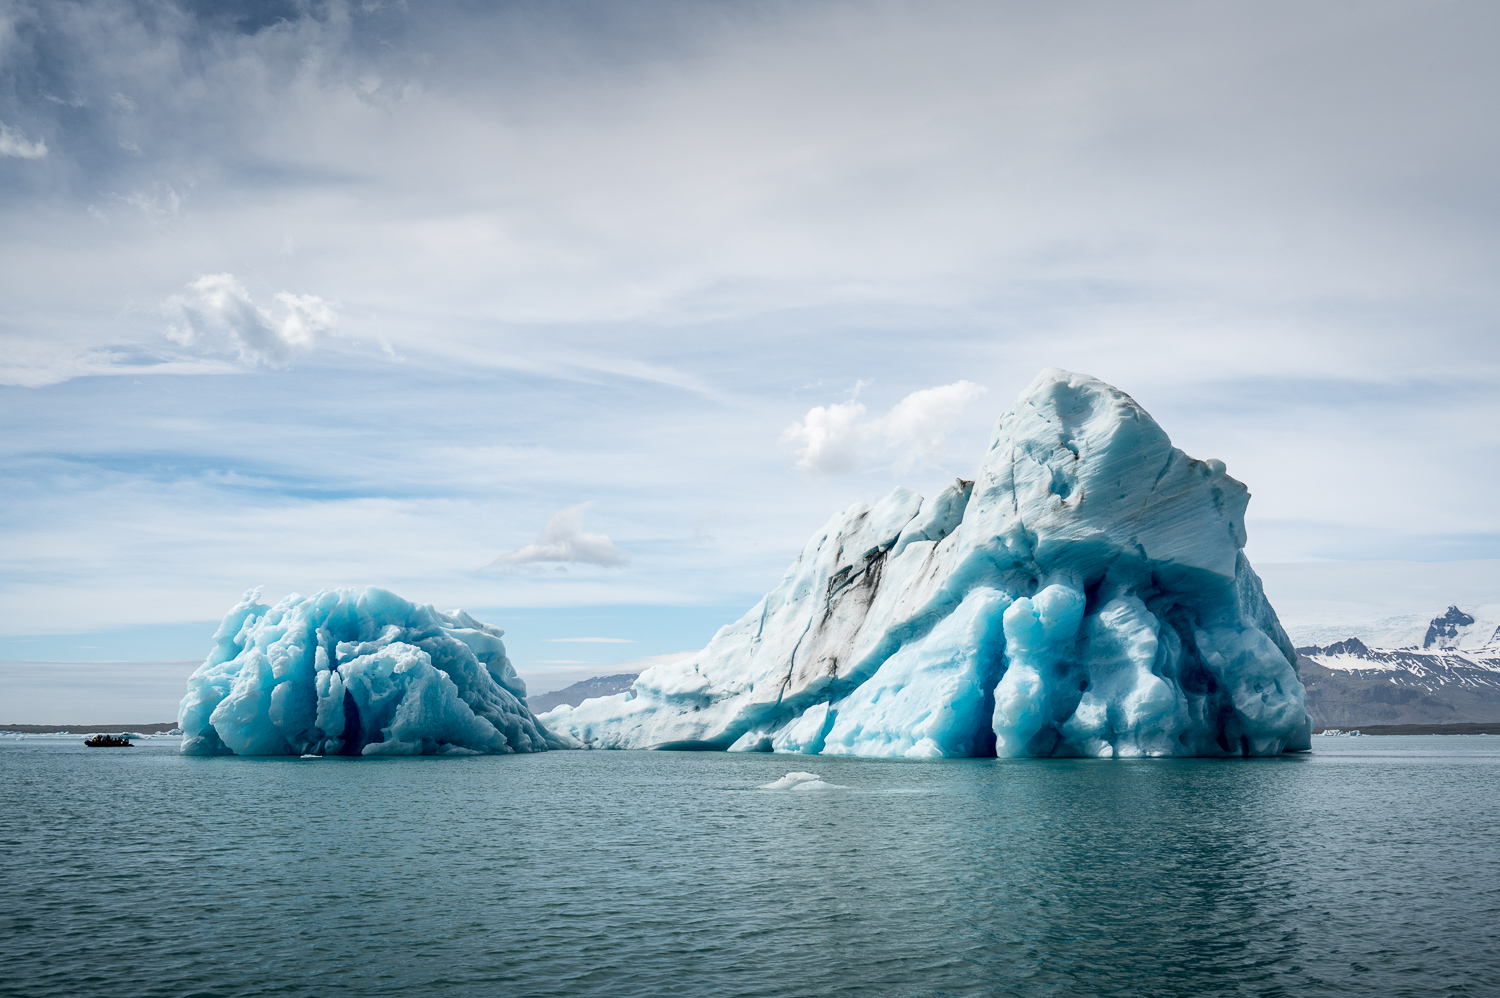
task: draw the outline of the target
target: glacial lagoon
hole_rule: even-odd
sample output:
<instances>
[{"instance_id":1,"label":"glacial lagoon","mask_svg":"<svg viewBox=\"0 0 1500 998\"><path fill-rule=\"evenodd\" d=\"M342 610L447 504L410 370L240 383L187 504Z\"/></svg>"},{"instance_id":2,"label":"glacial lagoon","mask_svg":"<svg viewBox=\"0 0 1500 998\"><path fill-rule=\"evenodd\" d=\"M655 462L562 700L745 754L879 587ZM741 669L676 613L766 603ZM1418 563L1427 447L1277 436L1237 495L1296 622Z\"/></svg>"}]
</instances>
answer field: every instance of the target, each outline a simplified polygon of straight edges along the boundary
<instances>
[{"instance_id":1,"label":"glacial lagoon","mask_svg":"<svg viewBox=\"0 0 1500 998\"><path fill-rule=\"evenodd\" d=\"M88 750L77 737L1 737L0 995L53 996L655 996L1493 995L1500 992L1500 849L1500 737L1315 737L1313 754L1250 760L894 760L730 754L596 751L433 759L183 757L174 738L143 738L134 749ZM807 793L756 789L796 769L849 789Z\"/></svg>"}]
</instances>

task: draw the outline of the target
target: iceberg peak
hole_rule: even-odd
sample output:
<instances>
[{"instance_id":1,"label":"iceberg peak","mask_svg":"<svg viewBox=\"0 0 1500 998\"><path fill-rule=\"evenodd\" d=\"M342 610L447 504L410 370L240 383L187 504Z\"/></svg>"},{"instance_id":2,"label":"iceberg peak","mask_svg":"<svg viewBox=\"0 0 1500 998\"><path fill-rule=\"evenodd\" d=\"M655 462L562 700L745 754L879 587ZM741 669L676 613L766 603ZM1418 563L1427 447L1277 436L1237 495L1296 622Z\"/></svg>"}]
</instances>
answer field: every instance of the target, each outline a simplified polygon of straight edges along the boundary
<instances>
[{"instance_id":1,"label":"iceberg peak","mask_svg":"<svg viewBox=\"0 0 1500 998\"><path fill-rule=\"evenodd\" d=\"M1310 729L1294 652L1243 553L1248 492L1218 461L1190 459L1129 395L1088 375L1048 368L998 422L978 472L927 500L899 487L873 507L859 504L837 514L809 541L778 587L692 659L649 669L636 681L633 699L621 694L551 711L543 720L591 746L691 748L906 757L1001 755L1264 755L1308 748Z\"/></svg>"}]
</instances>

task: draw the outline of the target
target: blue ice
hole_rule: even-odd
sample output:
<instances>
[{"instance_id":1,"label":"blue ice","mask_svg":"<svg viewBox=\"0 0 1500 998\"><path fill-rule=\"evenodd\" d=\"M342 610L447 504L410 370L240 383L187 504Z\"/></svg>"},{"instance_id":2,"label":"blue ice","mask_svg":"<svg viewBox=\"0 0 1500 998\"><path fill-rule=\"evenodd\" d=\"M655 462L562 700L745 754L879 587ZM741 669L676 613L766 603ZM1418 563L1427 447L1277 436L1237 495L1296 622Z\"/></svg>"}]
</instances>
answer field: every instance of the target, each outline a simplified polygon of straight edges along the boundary
<instances>
[{"instance_id":1,"label":"blue ice","mask_svg":"<svg viewBox=\"0 0 1500 998\"><path fill-rule=\"evenodd\" d=\"M534 718L526 704L526 688L506 656L501 630L479 622L463 611L444 613L373 587L362 590L324 590L310 597L288 596L273 607L259 602L259 590L251 592L223 619L206 662L193 673L179 711L184 753L203 755L456 755L527 752L573 746L569 737L552 733Z\"/></svg>"},{"instance_id":2,"label":"blue ice","mask_svg":"<svg viewBox=\"0 0 1500 998\"><path fill-rule=\"evenodd\" d=\"M1046 370L998 423L974 480L960 480L928 501L901 487L873 507L859 504L834 516L808 543L776 589L691 659L647 669L631 692L557 708L542 719L595 748L685 748L859 756L1168 756L1265 755L1309 749L1311 729L1295 654L1244 553L1248 491L1216 460L1197 461L1173 446L1163 429L1129 395L1086 375Z\"/></svg>"}]
</instances>

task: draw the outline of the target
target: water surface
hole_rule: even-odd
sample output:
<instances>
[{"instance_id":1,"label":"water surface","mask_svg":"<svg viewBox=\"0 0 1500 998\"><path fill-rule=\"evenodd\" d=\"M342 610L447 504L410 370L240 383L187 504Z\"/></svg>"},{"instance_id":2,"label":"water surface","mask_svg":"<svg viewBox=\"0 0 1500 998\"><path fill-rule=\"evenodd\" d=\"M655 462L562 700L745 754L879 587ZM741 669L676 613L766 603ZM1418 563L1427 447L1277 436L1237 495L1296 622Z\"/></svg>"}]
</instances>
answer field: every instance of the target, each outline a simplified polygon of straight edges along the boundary
<instances>
[{"instance_id":1,"label":"water surface","mask_svg":"<svg viewBox=\"0 0 1500 998\"><path fill-rule=\"evenodd\" d=\"M148 740L129 750L86 750L77 738L0 739L0 994L36 997L109 993L133 996L663 996L1500 995L1500 850L1500 737L1317 738L1312 756L1246 761L893 761L706 753L562 752L531 756L388 760L181 758L174 740ZM753 788L801 768L850 790L770 793Z\"/></svg>"}]
</instances>

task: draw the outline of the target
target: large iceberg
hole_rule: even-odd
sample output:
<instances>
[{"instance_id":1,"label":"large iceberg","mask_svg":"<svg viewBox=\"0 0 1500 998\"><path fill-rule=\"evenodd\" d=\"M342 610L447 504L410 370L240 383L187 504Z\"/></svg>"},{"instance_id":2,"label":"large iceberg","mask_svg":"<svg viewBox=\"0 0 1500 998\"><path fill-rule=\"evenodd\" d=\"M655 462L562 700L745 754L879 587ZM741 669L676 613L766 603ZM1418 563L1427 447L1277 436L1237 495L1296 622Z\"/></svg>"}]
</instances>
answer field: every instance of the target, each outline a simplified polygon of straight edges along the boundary
<instances>
[{"instance_id":1,"label":"large iceberg","mask_svg":"<svg viewBox=\"0 0 1500 998\"><path fill-rule=\"evenodd\" d=\"M1216 460L1196 461L1174 447L1159 425L1129 396L1089 376L1048 369L1000 420L975 481L960 480L928 501L900 487L872 508L861 503L835 516L806 546L778 587L689 661L647 669L629 692L554 709L541 720L592 747L706 749L870 756L1262 756L1309 749L1311 728L1293 649L1243 552L1248 491Z\"/></svg>"},{"instance_id":2,"label":"large iceberg","mask_svg":"<svg viewBox=\"0 0 1500 998\"><path fill-rule=\"evenodd\" d=\"M501 630L481 623L462 611L443 613L373 586L362 591L328 589L307 598L291 594L273 608L259 602L259 590L248 593L224 619L215 636L215 649L188 680L189 691L178 710L184 753L206 755L452 755L541 751L576 746L570 738L549 732L528 710L525 687L505 654Z\"/></svg>"}]
</instances>

